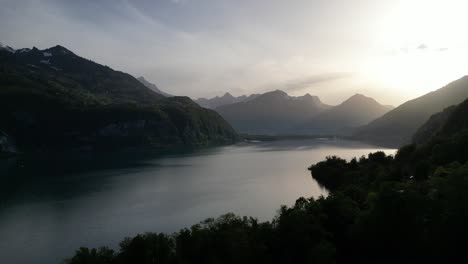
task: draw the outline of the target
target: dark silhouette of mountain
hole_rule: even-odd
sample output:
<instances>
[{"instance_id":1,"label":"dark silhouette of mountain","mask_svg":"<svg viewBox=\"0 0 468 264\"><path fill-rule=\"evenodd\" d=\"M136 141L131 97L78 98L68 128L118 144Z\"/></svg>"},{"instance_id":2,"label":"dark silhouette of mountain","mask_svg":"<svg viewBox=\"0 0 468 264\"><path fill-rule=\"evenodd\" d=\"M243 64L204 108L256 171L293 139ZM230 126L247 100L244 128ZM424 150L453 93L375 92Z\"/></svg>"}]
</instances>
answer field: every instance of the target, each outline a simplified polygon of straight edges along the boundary
<instances>
[{"instance_id":1,"label":"dark silhouette of mountain","mask_svg":"<svg viewBox=\"0 0 468 264\"><path fill-rule=\"evenodd\" d=\"M219 113L238 131L243 133L258 134L276 134L293 133L295 127L325 110L331 107L321 102L319 98L308 94L298 97L292 97L280 90L277 90L260 95L253 99L248 101L222 106L214 109Z\"/></svg>"},{"instance_id":2,"label":"dark silhouette of mountain","mask_svg":"<svg viewBox=\"0 0 468 264\"><path fill-rule=\"evenodd\" d=\"M277 90L272 92L266 93L246 102L222 106L215 109L219 113L239 132L251 134L297 134L304 135L308 134L319 135L348 135L355 128L365 124L389 111L393 107L381 105L373 99L359 94L353 96L338 106L330 106L322 103L318 97L308 94L298 97L292 97L282 91Z\"/></svg>"},{"instance_id":3,"label":"dark silhouette of mountain","mask_svg":"<svg viewBox=\"0 0 468 264\"><path fill-rule=\"evenodd\" d=\"M17 50L0 48L0 130L8 136L8 142L15 142L19 150L83 149L137 147L163 147L181 145L201 145L232 142L237 139L237 135L228 123L214 111L202 108L187 97L175 97L167 98L151 90L127 73L121 72L80 57L62 46L56 46L42 51L36 48Z\"/></svg>"},{"instance_id":4,"label":"dark silhouette of mountain","mask_svg":"<svg viewBox=\"0 0 468 264\"><path fill-rule=\"evenodd\" d=\"M342 103L323 112L316 116L304 126L304 132L311 134L321 134L344 135L350 134L352 130L363 125L364 125L390 111L394 107L382 105L372 98L360 94L356 94Z\"/></svg>"},{"instance_id":5,"label":"dark silhouette of mountain","mask_svg":"<svg viewBox=\"0 0 468 264\"><path fill-rule=\"evenodd\" d=\"M256 94L246 95L244 95L236 97L232 96L230 93L226 92L222 97L217 96L209 99L205 98L200 98L194 101L197 103L201 106L210 109L214 109L225 105L248 101L253 99L260 95Z\"/></svg>"},{"instance_id":6,"label":"dark silhouette of mountain","mask_svg":"<svg viewBox=\"0 0 468 264\"><path fill-rule=\"evenodd\" d=\"M413 136L412 142L416 144L421 144L426 143L433 139L435 135L437 135L445 124L456 108L456 106L450 106L442 111L431 116L428 121L419 128Z\"/></svg>"},{"instance_id":7,"label":"dark silhouette of mountain","mask_svg":"<svg viewBox=\"0 0 468 264\"><path fill-rule=\"evenodd\" d=\"M457 105L449 107L438 113L433 115L417 132L421 132L426 131L432 128L432 132L430 137L418 144L425 143L435 148L440 147L444 143L453 144L452 148L445 150L450 151L455 151L455 147L461 152L454 157L463 158L458 160L463 163L468 161L468 151L467 153L468 146L468 99Z\"/></svg>"},{"instance_id":8,"label":"dark silhouette of mountain","mask_svg":"<svg viewBox=\"0 0 468 264\"><path fill-rule=\"evenodd\" d=\"M433 114L437 113L450 106L459 104L468 97L468 77L466 76L449 84L442 88L415 99L409 101L403 104L358 130L353 136L358 139L380 144L392 146L399 146L410 143L413 135Z\"/></svg>"},{"instance_id":9,"label":"dark silhouette of mountain","mask_svg":"<svg viewBox=\"0 0 468 264\"><path fill-rule=\"evenodd\" d=\"M144 85L157 93L162 95L166 97L171 97L174 95L172 95L160 90L156 85L148 81L142 76L141 76L136 79L139 81Z\"/></svg>"}]
</instances>

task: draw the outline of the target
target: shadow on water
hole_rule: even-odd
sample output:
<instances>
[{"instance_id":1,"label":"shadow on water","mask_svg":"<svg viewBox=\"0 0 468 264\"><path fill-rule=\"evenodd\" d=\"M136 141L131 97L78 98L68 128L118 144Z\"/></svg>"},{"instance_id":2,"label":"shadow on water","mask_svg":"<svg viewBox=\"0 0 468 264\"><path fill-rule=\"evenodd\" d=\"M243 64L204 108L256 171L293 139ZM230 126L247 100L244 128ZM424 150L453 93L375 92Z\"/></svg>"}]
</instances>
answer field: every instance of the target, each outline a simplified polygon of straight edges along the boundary
<instances>
[{"instance_id":1,"label":"shadow on water","mask_svg":"<svg viewBox=\"0 0 468 264\"><path fill-rule=\"evenodd\" d=\"M158 159L165 157L185 157L197 155L215 155L220 148L183 149L179 148L163 152L155 150L138 150L115 152L102 152L27 154L0 160L0 210L11 204L25 201L62 200L77 196L85 195L90 192L99 191L106 187L108 179L130 170L134 172L144 170L150 167L159 167Z\"/></svg>"},{"instance_id":2,"label":"shadow on water","mask_svg":"<svg viewBox=\"0 0 468 264\"><path fill-rule=\"evenodd\" d=\"M246 151L262 152L303 151L314 149L339 147L340 148L371 148L376 147L358 142L336 139L309 139L305 140L261 141L257 142L240 143L232 146L199 148L195 149L179 148L163 152L155 150L138 150L115 152L53 153L40 153L23 155L6 159L0 159L0 210L10 205L27 201L41 202L47 200L64 200L103 190L110 179L123 173L144 171L150 168L177 166L185 166L180 164L176 165L167 164L161 165L159 161L163 158L215 155L230 148L246 147Z\"/></svg>"}]
</instances>

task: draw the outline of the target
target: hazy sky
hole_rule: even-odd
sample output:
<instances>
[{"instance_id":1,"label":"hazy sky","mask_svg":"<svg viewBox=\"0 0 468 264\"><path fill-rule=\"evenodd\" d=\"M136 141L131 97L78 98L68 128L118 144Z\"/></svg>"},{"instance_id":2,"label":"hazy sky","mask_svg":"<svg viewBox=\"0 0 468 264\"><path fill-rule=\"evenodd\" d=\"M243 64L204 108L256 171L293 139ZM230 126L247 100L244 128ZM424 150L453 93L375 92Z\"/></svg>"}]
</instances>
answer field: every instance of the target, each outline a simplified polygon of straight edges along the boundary
<instances>
[{"instance_id":1,"label":"hazy sky","mask_svg":"<svg viewBox=\"0 0 468 264\"><path fill-rule=\"evenodd\" d=\"M468 37L466 33L468 1L442 0L438 1L424 0L286 0L143 0L139 1L123 0L50 0L0 0L0 41L15 48L30 47L46 48L58 44L65 46L80 55L129 73L137 77L143 75L166 92L194 97L221 95L227 91L235 95L281 89L293 95L311 94L320 96L326 103L337 103L357 92L372 96L382 103L395 105L435 89L468 73Z\"/></svg>"}]
</instances>

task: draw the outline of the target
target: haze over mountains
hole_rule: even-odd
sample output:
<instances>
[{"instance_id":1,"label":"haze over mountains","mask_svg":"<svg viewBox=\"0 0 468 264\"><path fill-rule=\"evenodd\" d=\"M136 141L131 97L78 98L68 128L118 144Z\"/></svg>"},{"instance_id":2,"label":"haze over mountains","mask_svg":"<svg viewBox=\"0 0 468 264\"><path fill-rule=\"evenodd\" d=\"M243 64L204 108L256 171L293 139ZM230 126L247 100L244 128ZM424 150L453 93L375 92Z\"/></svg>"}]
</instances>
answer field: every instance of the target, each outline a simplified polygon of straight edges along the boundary
<instances>
[{"instance_id":1,"label":"haze over mountains","mask_svg":"<svg viewBox=\"0 0 468 264\"><path fill-rule=\"evenodd\" d=\"M172 95L160 90L155 84L148 81L142 76L141 76L136 79L139 81L144 85L157 93L162 95L166 97L171 97L174 95Z\"/></svg>"},{"instance_id":2,"label":"haze over mountains","mask_svg":"<svg viewBox=\"0 0 468 264\"><path fill-rule=\"evenodd\" d=\"M221 97L217 96L212 98L199 98L194 101L200 105L201 106L210 109L214 109L225 105L248 101L253 99L259 96L259 94L243 95L236 97L227 92L222 96Z\"/></svg>"},{"instance_id":3,"label":"haze over mountains","mask_svg":"<svg viewBox=\"0 0 468 264\"><path fill-rule=\"evenodd\" d=\"M20 150L87 149L137 147L162 147L182 145L202 145L218 143L233 143L238 136L228 123L214 111L202 108L187 97L166 97L148 88L129 74L115 70L80 57L64 47L58 45L42 51L36 48L16 50L5 46L0 47L0 135L1 149L10 149L13 141Z\"/></svg>"},{"instance_id":4,"label":"haze over mountains","mask_svg":"<svg viewBox=\"0 0 468 264\"><path fill-rule=\"evenodd\" d=\"M442 88L407 102L401 105L365 126L358 130L353 136L354 138L367 141L378 144L383 144L391 146L401 146L410 142L414 133L434 114L442 111L446 108L460 103L468 97L468 76L464 77L451 83Z\"/></svg>"},{"instance_id":5,"label":"haze over mountains","mask_svg":"<svg viewBox=\"0 0 468 264\"><path fill-rule=\"evenodd\" d=\"M468 97L468 77L466 76L451 83L440 89L404 103L396 108L381 104L372 98L359 94L353 96L336 106L331 106L321 102L319 97L308 95L296 97L290 96L284 92L279 90L259 95L244 101L232 103L228 100L223 101L222 105L214 108L219 113L239 132L248 134L291 135L312 135L345 136L379 145L398 147L410 143L415 133L416 139L424 137L424 131L433 131L432 127L424 128L417 133L418 128L428 121L431 116L442 111L446 108L457 105ZM445 113L433 116L428 124L433 126L443 121L448 114L450 109ZM235 98L228 94L222 97L212 98L218 100L222 98Z\"/></svg>"},{"instance_id":6,"label":"haze over mountains","mask_svg":"<svg viewBox=\"0 0 468 264\"><path fill-rule=\"evenodd\" d=\"M12 142L17 141L27 147L71 145L75 148L87 147L110 138L102 135L119 136L137 145L192 144L207 144L213 141L232 141L236 136L230 125L238 132L247 134L351 136L356 139L384 145L399 146L410 142L417 129L433 115L468 98L468 77L464 77L438 90L407 102L395 108L382 104L371 98L358 93L335 107L324 103L316 96L308 94L296 97L279 90L266 93L235 97L228 93L222 96L209 99L201 98L195 101L201 106L213 109L218 113L202 108L186 97L172 97L141 76L137 79L126 73L120 72L80 57L62 46L56 46L42 51L36 48L16 50L0 43L1 110L0 140L3 149L12 149ZM434 124L440 123L447 114L432 117ZM135 137L125 137L130 134Z\"/></svg>"},{"instance_id":7,"label":"haze over mountains","mask_svg":"<svg viewBox=\"0 0 468 264\"><path fill-rule=\"evenodd\" d=\"M214 110L219 113L239 132L253 134L277 134L290 133L293 127L311 118L322 111L330 107L322 103L319 99L308 94L301 97L293 97L289 96L283 91L277 90L260 95L253 99L248 101L221 106Z\"/></svg>"},{"instance_id":8,"label":"haze over mountains","mask_svg":"<svg viewBox=\"0 0 468 264\"><path fill-rule=\"evenodd\" d=\"M392 109L392 107L381 105L373 99L359 94L353 96L341 104L336 106L331 106L324 103L316 96L308 94L297 97L290 96L286 93L278 90L266 93L248 101L221 106L214 109L219 113L238 131L242 133L255 134L282 134L347 135L355 128L364 125Z\"/></svg>"},{"instance_id":9,"label":"haze over mountains","mask_svg":"<svg viewBox=\"0 0 468 264\"><path fill-rule=\"evenodd\" d=\"M310 120L304 127L304 133L313 134L349 135L351 131L366 124L393 109L393 106L383 105L378 102L374 99L360 94L356 94L344 101L344 102L321 113Z\"/></svg>"}]
</instances>

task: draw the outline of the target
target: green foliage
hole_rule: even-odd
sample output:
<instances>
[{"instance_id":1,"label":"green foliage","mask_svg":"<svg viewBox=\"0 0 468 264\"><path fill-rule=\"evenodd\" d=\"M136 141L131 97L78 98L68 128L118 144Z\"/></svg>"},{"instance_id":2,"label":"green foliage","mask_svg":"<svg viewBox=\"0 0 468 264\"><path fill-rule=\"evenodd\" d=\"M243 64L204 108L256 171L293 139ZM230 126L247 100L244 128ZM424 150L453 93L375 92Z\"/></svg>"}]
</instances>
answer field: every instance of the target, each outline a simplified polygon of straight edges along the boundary
<instances>
[{"instance_id":1,"label":"green foliage","mask_svg":"<svg viewBox=\"0 0 468 264\"><path fill-rule=\"evenodd\" d=\"M119 148L150 147L168 148L177 145L203 145L225 143L231 143L237 140L236 133L229 124L213 111L201 108L188 98L182 97L166 98L152 91L128 74L116 71L80 57L62 47L58 46L42 51L34 49L29 52L15 54L0 52L0 129L12 137L21 151L80 150L111 149ZM51 64L43 63L43 52L54 53L49 58Z\"/></svg>"},{"instance_id":2,"label":"green foliage","mask_svg":"<svg viewBox=\"0 0 468 264\"><path fill-rule=\"evenodd\" d=\"M83 247L76 251L75 255L70 259L65 261L66 263L71 264L109 264L114 263L115 256L114 251L105 247L102 247L98 249L89 249Z\"/></svg>"},{"instance_id":3,"label":"green foliage","mask_svg":"<svg viewBox=\"0 0 468 264\"><path fill-rule=\"evenodd\" d=\"M148 233L143 235L138 235L133 238L127 238L120 243L120 253L116 257L120 263L169 263L173 262L175 256L174 253L174 242L172 238L164 234Z\"/></svg>"},{"instance_id":4,"label":"green foliage","mask_svg":"<svg viewBox=\"0 0 468 264\"><path fill-rule=\"evenodd\" d=\"M375 183L374 180L377 180L377 182L384 181L388 174L389 167L387 165L393 161L393 156L387 156L382 152L375 152L377 153L372 153L366 158L362 156L358 162L355 158L349 163L345 160L335 156L327 157L326 160L309 167L313 177L322 185L328 189L333 191L357 186L369 188L371 184Z\"/></svg>"}]
</instances>

